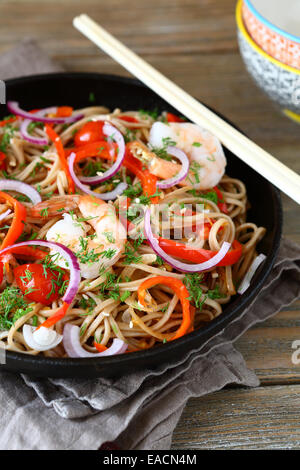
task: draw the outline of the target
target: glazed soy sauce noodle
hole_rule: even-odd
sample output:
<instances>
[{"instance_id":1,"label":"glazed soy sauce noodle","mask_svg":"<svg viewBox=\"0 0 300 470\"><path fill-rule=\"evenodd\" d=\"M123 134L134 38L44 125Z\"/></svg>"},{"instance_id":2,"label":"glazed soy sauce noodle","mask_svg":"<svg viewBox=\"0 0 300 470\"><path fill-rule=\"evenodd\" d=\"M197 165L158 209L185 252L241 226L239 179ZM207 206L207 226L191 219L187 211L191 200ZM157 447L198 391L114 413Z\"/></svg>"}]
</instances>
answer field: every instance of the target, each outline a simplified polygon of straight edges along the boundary
<instances>
[{"instance_id":1,"label":"glazed soy sauce noodle","mask_svg":"<svg viewBox=\"0 0 300 470\"><path fill-rule=\"evenodd\" d=\"M170 340L182 321L182 308L177 296L169 286L157 285L148 290L145 298L147 306L143 306L138 302L137 291L142 282L154 276L167 276L184 281L190 293L191 304L195 307L194 328L199 328L222 313L224 307L236 293L237 286L244 276L257 255L256 246L265 233L265 229L247 221L247 210L250 206L244 183L225 174L218 185L227 208L227 213L221 212L216 201L205 197L206 191L198 191L188 186L177 186L159 191L159 201L171 208L189 204L194 208L199 203L204 205L206 218L211 221L208 239L196 239L196 247L218 251L224 241L231 243L237 239L243 246L243 252L238 262L231 266L215 267L207 273L192 276L176 271L159 259L149 245L129 238L125 246L125 253L111 266L92 279L82 279L75 299L64 318L53 327L61 335L66 322L80 327L80 342L88 352L96 352L94 340L104 346L109 346L115 337L128 343L128 352L152 347L159 343ZM37 189L45 202L51 206L54 196L68 197L68 179L61 167L57 151L51 141L45 148L22 139L20 132L20 120L0 128L0 142L3 142L5 133L9 133L9 141L6 146L6 168L0 177L13 178L28 183ZM112 112L103 107L93 106L75 112L85 116L73 124L53 126L65 148L72 148L74 136L88 122L97 120L108 121L122 133L127 141L133 140L148 144L151 127L155 121L165 119L165 112L160 116L141 111L123 112L118 108ZM41 354L53 357L65 357L66 353L62 344L51 350L40 352L30 349L22 334L22 326L27 323L39 325L53 314L62 303L58 298L48 306L30 300L31 310L15 320L9 329L0 332L0 339L7 349L30 354ZM62 211L49 218L30 216L31 203L22 199L22 204L28 208L29 212L21 239L45 239L48 232L62 217L63 212L70 213L67 202L62 205ZM130 182L130 187L137 188L140 180L123 166L116 176L103 184L93 187L94 191L102 193L112 190L119 181ZM88 158L77 164L77 174L88 175L91 171L96 174L110 168L112 161ZM10 257L11 270L5 273L1 288L2 293L8 286L16 286L12 269L26 262L16 255ZM3 240L13 217L12 213L0 222L0 236ZM82 222L88 236L94 237L95 231L87 219ZM33 132L34 136L47 137L43 127L35 126ZM71 210L74 220L82 220L82 214L77 206ZM174 216L171 220L171 233L175 229L179 219ZM186 219L192 226L197 219L197 213ZM9 208L7 204L0 203L0 215ZM120 198L110 203L119 211Z\"/></svg>"}]
</instances>

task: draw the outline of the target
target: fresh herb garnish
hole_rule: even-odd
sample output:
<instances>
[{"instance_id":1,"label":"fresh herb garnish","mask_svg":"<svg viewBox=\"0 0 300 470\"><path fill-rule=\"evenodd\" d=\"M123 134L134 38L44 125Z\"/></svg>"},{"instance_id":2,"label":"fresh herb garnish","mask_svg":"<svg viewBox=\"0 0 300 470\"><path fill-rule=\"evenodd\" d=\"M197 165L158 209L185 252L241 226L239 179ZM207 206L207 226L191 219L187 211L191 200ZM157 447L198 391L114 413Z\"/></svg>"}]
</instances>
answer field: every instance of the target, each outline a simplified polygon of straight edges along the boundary
<instances>
[{"instance_id":1,"label":"fresh herb garnish","mask_svg":"<svg viewBox=\"0 0 300 470\"><path fill-rule=\"evenodd\" d=\"M154 120L158 120L157 119L159 115L159 112L157 108L152 111L140 109L139 112L139 113L141 116L142 117L150 117Z\"/></svg>"},{"instance_id":2,"label":"fresh herb garnish","mask_svg":"<svg viewBox=\"0 0 300 470\"><path fill-rule=\"evenodd\" d=\"M90 92L89 95L89 101L90 103L94 103L95 101L95 94L94 92Z\"/></svg>"},{"instance_id":3,"label":"fresh herb garnish","mask_svg":"<svg viewBox=\"0 0 300 470\"><path fill-rule=\"evenodd\" d=\"M89 265L99 260L101 253L97 253L92 249L88 250L88 239L81 236L80 235L79 240L81 248L80 249L76 254L77 257L81 263L85 264L89 264Z\"/></svg>"},{"instance_id":4,"label":"fresh herb garnish","mask_svg":"<svg viewBox=\"0 0 300 470\"><path fill-rule=\"evenodd\" d=\"M2 291L0 295L0 330L7 330L11 328L16 321L18 319L32 310L31 304L28 304L19 288L13 286L9 286Z\"/></svg>"},{"instance_id":5,"label":"fresh herb garnish","mask_svg":"<svg viewBox=\"0 0 300 470\"><path fill-rule=\"evenodd\" d=\"M32 121L32 123L31 121L27 128L29 134L32 134L35 129L38 128L43 129L44 127L44 123L36 121Z\"/></svg>"},{"instance_id":6,"label":"fresh herb garnish","mask_svg":"<svg viewBox=\"0 0 300 470\"><path fill-rule=\"evenodd\" d=\"M140 183L137 183L137 184L129 186L128 187L123 193L123 195L128 197L132 199L138 197L142 192L142 187Z\"/></svg>"},{"instance_id":7,"label":"fresh herb garnish","mask_svg":"<svg viewBox=\"0 0 300 470\"><path fill-rule=\"evenodd\" d=\"M88 313L91 313L95 307L96 305L96 304L95 300L89 297L87 299L83 297L78 302L79 307L83 309L88 311Z\"/></svg>"},{"instance_id":8,"label":"fresh herb garnish","mask_svg":"<svg viewBox=\"0 0 300 470\"><path fill-rule=\"evenodd\" d=\"M125 143L128 143L132 141L136 140L136 132L132 130L128 129L127 128L124 136Z\"/></svg>"},{"instance_id":9,"label":"fresh herb garnish","mask_svg":"<svg viewBox=\"0 0 300 470\"><path fill-rule=\"evenodd\" d=\"M123 294L120 295L120 299L122 303L123 302L131 295L131 292L127 290L121 293Z\"/></svg>"},{"instance_id":10,"label":"fresh herb garnish","mask_svg":"<svg viewBox=\"0 0 300 470\"><path fill-rule=\"evenodd\" d=\"M190 294L190 296L187 300L193 301L196 307L200 309L202 294L203 296L203 291L200 285L203 279L203 275L202 275L198 273L195 273L191 274L186 274L184 278L183 277L183 282L186 286Z\"/></svg>"},{"instance_id":11,"label":"fresh herb garnish","mask_svg":"<svg viewBox=\"0 0 300 470\"><path fill-rule=\"evenodd\" d=\"M125 247L124 256L124 264L131 264L135 263L136 264L140 263L142 258L140 255L137 255L136 249L132 248L132 247L129 242L126 242Z\"/></svg>"},{"instance_id":12,"label":"fresh herb garnish","mask_svg":"<svg viewBox=\"0 0 300 470\"><path fill-rule=\"evenodd\" d=\"M172 160L172 156L168 155L167 150L168 147L171 146L176 146L176 142L171 139L172 138L167 137L162 139L162 147L151 147L151 151L153 152L160 158L170 161Z\"/></svg>"},{"instance_id":13,"label":"fresh herb garnish","mask_svg":"<svg viewBox=\"0 0 300 470\"><path fill-rule=\"evenodd\" d=\"M190 176L188 177L189 181L193 184L200 184L199 171L202 167L198 162L194 161L192 161L190 165L190 171L194 177L194 181L191 180Z\"/></svg>"},{"instance_id":14,"label":"fresh herb garnish","mask_svg":"<svg viewBox=\"0 0 300 470\"><path fill-rule=\"evenodd\" d=\"M104 251L100 254L102 258L105 258L112 259L115 254L116 254L117 250L115 249L110 248Z\"/></svg>"},{"instance_id":15,"label":"fresh herb garnish","mask_svg":"<svg viewBox=\"0 0 300 470\"><path fill-rule=\"evenodd\" d=\"M194 303L195 307L201 309L207 298L214 299L219 299L225 297L220 291L220 287L217 285L214 289L203 292L202 288L201 288L200 284L203 280L203 275L197 273L192 274L186 274L183 280L183 282L186 286L190 294L189 300Z\"/></svg>"},{"instance_id":16,"label":"fresh herb garnish","mask_svg":"<svg viewBox=\"0 0 300 470\"><path fill-rule=\"evenodd\" d=\"M115 238L113 237L113 233L111 232L103 232L103 234L110 243L115 243Z\"/></svg>"},{"instance_id":17,"label":"fresh herb garnish","mask_svg":"<svg viewBox=\"0 0 300 470\"><path fill-rule=\"evenodd\" d=\"M10 143L10 140L13 136L16 129L14 128L9 124L8 124L3 127L3 129L4 133L3 133L0 145L0 151L7 153L7 148Z\"/></svg>"},{"instance_id":18,"label":"fresh herb garnish","mask_svg":"<svg viewBox=\"0 0 300 470\"><path fill-rule=\"evenodd\" d=\"M214 191L210 191L206 193L200 193L200 197L211 201L215 203L216 205L218 202L218 197L216 192Z\"/></svg>"},{"instance_id":19,"label":"fresh herb garnish","mask_svg":"<svg viewBox=\"0 0 300 470\"><path fill-rule=\"evenodd\" d=\"M40 213L41 216L46 217L48 216L48 212L49 208L45 208L41 210Z\"/></svg>"}]
</instances>

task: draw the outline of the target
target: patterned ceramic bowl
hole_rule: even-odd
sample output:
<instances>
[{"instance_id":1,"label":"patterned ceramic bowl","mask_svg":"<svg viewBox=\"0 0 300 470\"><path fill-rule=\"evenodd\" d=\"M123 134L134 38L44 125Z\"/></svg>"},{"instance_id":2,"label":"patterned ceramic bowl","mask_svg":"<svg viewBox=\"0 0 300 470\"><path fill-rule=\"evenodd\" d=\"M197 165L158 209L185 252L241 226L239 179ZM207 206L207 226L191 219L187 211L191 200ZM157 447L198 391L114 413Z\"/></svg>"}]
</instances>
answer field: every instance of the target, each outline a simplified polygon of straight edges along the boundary
<instances>
[{"instance_id":1,"label":"patterned ceramic bowl","mask_svg":"<svg viewBox=\"0 0 300 470\"><path fill-rule=\"evenodd\" d=\"M257 11L256 6L257 0L244 0L242 9L243 19L245 25L249 33L256 43L268 54L286 65L300 69L300 37L285 31L271 22L275 21L279 25L285 26L287 30L296 31L291 16L293 12L289 8L282 0L276 5L272 2L261 3L257 8L261 10ZM299 18L299 8L294 13ZM264 11L263 15L259 13Z\"/></svg>"},{"instance_id":2,"label":"patterned ceramic bowl","mask_svg":"<svg viewBox=\"0 0 300 470\"><path fill-rule=\"evenodd\" d=\"M278 104L287 115L293 119L300 122L300 116L297 115L300 113L300 70L293 68L282 63L270 56L259 47L253 40L249 34L243 22L242 15L242 6L243 0L239 0L237 4L236 13L236 18L238 30L238 40L241 54L247 69L257 84L274 102Z\"/></svg>"}]
</instances>

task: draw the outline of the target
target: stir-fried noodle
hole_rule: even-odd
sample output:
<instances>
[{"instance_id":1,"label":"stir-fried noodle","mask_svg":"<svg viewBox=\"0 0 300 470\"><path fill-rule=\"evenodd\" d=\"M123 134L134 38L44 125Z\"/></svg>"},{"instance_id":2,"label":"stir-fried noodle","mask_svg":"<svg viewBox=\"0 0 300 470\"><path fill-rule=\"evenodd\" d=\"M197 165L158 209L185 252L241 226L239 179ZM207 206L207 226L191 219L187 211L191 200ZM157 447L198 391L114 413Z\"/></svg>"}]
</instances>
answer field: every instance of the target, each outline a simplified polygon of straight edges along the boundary
<instances>
[{"instance_id":1,"label":"stir-fried noodle","mask_svg":"<svg viewBox=\"0 0 300 470\"><path fill-rule=\"evenodd\" d=\"M238 287L257 255L256 246L265 234L265 229L247 221L247 211L250 205L244 183L224 173L226 163L221 146L210 134L194 125L182 122L173 115L142 111L122 112L119 108L111 112L103 107L94 106L72 112L81 118L75 122L64 124L47 124L34 121L28 131L31 136L49 141L46 146L27 141L20 130L22 118L10 118L0 126L0 150L2 179L27 183L37 190L43 201L36 204L16 191L0 189L9 194L27 209L21 235L13 243L38 239L64 245L74 253L79 263L81 278L75 297L59 320L45 325L57 335L63 335L66 324L79 326L79 343L89 353L107 351L116 337L126 344L128 352L150 348L201 327L223 313L223 308L237 292ZM69 281L70 265L52 248L37 245L38 256L10 251L1 258L3 269L0 298L0 338L2 346L8 350L54 357L68 357L63 342L49 348L33 348L24 337L24 324L37 327L53 316L63 304L62 298ZM68 164L74 151L74 171L77 177L100 177L112 166L118 155L118 143L113 134L103 135L103 122L109 123L122 134L126 144L125 159L136 164L138 171L123 162L115 175L91 186L83 178L82 183L97 196L116 191L121 182L126 188L117 197L105 201L86 194L75 184L75 195L71 191L72 172L63 165L57 141L51 139L51 130L59 136ZM222 261L203 271L188 273L171 265L155 252L145 233L144 210L151 210L152 231L162 249L178 263L195 264L207 261L220 251L225 241L231 245ZM176 146L184 152L190 160L189 175L170 187L161 188L155 183L175 177L182 165L167 149ZM16 214L11 202L1 197L0 216L10 210L1 220L0 236L3 244ZM100 123L99 136L91 124Z\"/></svg>"}]
</instances>

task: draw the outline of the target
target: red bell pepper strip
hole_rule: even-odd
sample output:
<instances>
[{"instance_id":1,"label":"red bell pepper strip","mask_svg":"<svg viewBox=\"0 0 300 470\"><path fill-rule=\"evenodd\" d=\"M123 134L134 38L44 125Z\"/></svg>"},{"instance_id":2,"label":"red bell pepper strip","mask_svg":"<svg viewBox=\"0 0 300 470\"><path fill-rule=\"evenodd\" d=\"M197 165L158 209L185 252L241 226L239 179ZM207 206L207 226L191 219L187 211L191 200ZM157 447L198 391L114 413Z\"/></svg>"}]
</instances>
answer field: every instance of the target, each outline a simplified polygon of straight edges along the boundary
<instances>
[{"instance_id":1,"label":"red bell pepper strip","mask_svg":"<svg viewBox=\"0 0 300 470\"><path fill-rule=\"evenodd\" d=\"M176 332L172 340L176 339L186 334L189 330L191 326L191 316L190 303L188 299L190 295L186 287L181 280L166 276L156 276L146 280L139 286L138 291L138 300L142 305L146 306L145 300L146 290L158 284L162 284L167 286L171 288L175 293L178 297L181 303L182 307L182 322L179 328Z\"/></svg>"},{"instance_id":2,"label":"red bell pepper strip","mask_svg":"<svg viewBox=\"0 0 300 470\"><path fill-rule=\"evenodd\" d=\"M224 197L222 193L216 185L213 189L216 193L218 198L218 202L217 204L219 208L223 213L227 214L228 212L227 204L224 201Z\"/></svg>"},{"instance_id":3,"label":"red bell pepper strip","mask_svg":"<svg viewBox=\"0 0 300 470\"><path fill-rule=\"evenodd\" d=\"M141 181L142 186L144 195L149 197L156 193L157 187L157 177L149 172L149 170L143 168L142 162L134 157L130 151L128 147L126 149L125 157L123 161L123 165L130 171L136 175ZM160 199L156 196L151 199L151 204L157 204Z\"/></svg>"},{"instance_id":4,"label":"red bell pepper strip","mask_svg":"<svg viewBox=\"0 0 300 470\"><path fill-rule=\"evenodd\" d=\"M167 112L166 117L168 122L176 122L180 123L181 122L185 122L185 120L174 114L169 112Z\"/></svg>"},{"instance_id":5,"label":"red bell pepper strip","mask_svg":"<svg viewBox=\"0 0 300 470\"><path fill-rule=\"evenodd\" d=\"M94 342L94 346L99 352L103 352L103 351L107 350L107 347L101 344L96 342L95 340Z\"/></svg>"},{"instance_id":6,"label":"red bell pepper strip","mask_svg":"<svg viewBox=\"0 0 300 470\"><path fill-rule=\"evenodd\" d=\"M218 253L215 251L203 249L194 249L183 243L178 241L165 239L158 237L159 246L165 251L168 255L180 258L184 260L189 261L195 263L201 263L206 261L210 259ZM216 266L229 266L235 264L240 258L242 254L242 245L235 239L232 244L232 248L225 256Z\"/></svg>"},{"instance_id":7,"label":"red bell pepper strip","mask_svg":"<svg viewBox=\"0 0 300 470\"><path fill-rule=\"evenodd\" d=\"M57 108L56 117L67 117L71 116L73 112L73 108L69 106L61 106Z\"/></svg>"},{"instance_id":8,"label":"red bell pepper strip","mask_svg":"<svg viewBox=\"0 0 300 470\"><path fill-rule=\"evenodd\" d=\"M68 193L71 194L75 193L75 185L73 180L70 174L68 164L66 159L65 152L63 145L59 136L49 124L46 124L45 127L46 132L48 136L52 141L55 145L59 158L61 165L61 166L67 177L68 181Z\"/></svg>"},{"instance_id":9,"label":"red bell pepper strip","mask_svg":"<svg viewBox=\"0 0 300 470\"><path fill-rule=\"evenodd\" d=\"M0 191L0 198L3 199L13 206L14 210L14 217L11 225L1 245L0 249L4 249L11 245L13 245L22 233L24 228L24 224L26 220L26 208L18 201L8 194Z\"/></svg>"},{"instance_id":10,"label":"red bell pepper strip","mask_svg":"<svg viewBox=\"0 0 300 470\"><path fill-rule=\"evenodd\" d=\"M37 329L38 329L43 326L44 327L48 328L54 325L63 318L64 318L69 307L69 304L65 302L63 302L63 305L52 315L47 319L40 325L39 325Z\"/></svg>"},{"instance_id":11,"label":"red bell pepper strip","mask_svg":"<svg viewBox=\"0 0 300 470\"><path fill-rule=\"evenodd\" d=\"M6 163L5 158L6 160L6 154L4 152L0 152L0 170L6 170Z\"/></svg>"},{"instance_id":12,"label":"red bell pepper strip","mask_svg":"<svg viewBox=\"0 0 300 470\"><path fill-rule=\"evenodd\" d=\"M65 154L68 158L70 154L74 152L76 156L75 162L80 161L86 158L93 157L97 157L105 159L112 159L110 152L111 147L107 141L98 141L86 144L85 144L75 148L69 148L65 149ZM113 147L116 144L112 144Z\"/></svg>"},{"instance_id":13,"label":"red bell pepper strip","mask_svg":"<svg viewBox=\"0 0 300 470\"><path fill-rule=\"evenodd\" d=\"M17 116L14 116L10 117L1 121L0 122L0 127L3 127L10 123L14 122L18 119Z\"/></svg>"},{"instance_id":14,"label":"red bell pepper strip","mask_svg":"<svg viewBox=\"0 0 300 470\"><path fill-rule=\"evenodd\" d=\"M134 123L138 124L140 122L137 119L131 116L120 116L117 118L130 123Z\"/></svg>"}]
</instances>

